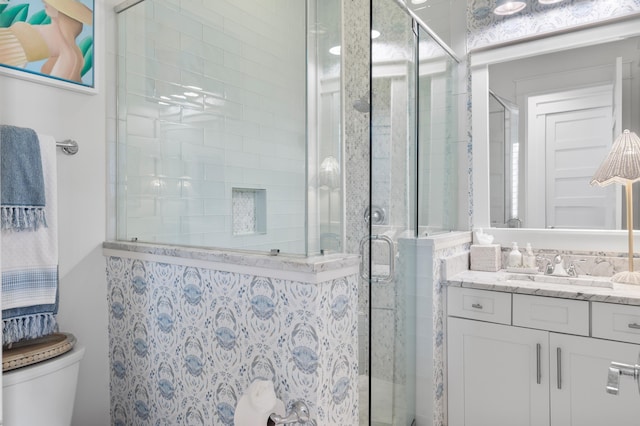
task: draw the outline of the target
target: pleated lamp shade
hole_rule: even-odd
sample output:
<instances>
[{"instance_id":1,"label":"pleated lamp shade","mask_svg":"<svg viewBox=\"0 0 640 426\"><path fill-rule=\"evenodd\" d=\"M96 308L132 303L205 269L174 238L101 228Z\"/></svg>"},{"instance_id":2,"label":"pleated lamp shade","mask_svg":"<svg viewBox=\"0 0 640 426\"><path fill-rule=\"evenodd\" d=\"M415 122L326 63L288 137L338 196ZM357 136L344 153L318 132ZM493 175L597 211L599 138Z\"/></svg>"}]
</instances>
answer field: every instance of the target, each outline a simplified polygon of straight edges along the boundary
<instances>
[{"instance_id":1,"label":"pleated lamp shade","mask_svg":"<svg viewBox=\"0 0 640 426\"><path fill-rule=\"evenodd\" d=\"M633 245L633 198L632 183L640 180L640 139L635 133L625 129L624 132L615 140L611 150L592 178L591 185L607 186L612 183L618 183L625 186L629 254L629 270L617 273L610 279L614 282L632 284L640 284L640 272L634 272L633 258L634 254Z\"/></svg>"},{"instance_id":2,"label":"pleated lamp shade","mask_svg":"<svg viewBox=\"0 0 640 426\"><path fill-rule=\"evenodd\" d=\"M605 186L615 182L624 185L640 180L640 139L635 132L625 131L615 140L611 150L594 175L591 182L592 185L596 184L600 186Z\"/></svg>"},{"instance_id":3,"label":"pleated lamp shade","mask_svg":"<svg viewBox=\"0 0 640 426\"><path fill-rule=\"evenodd\" d=\"M322 162L320 166L319 175L320 186L325 187L329 189L334 189L340 187L340 165L337 159L332 156L327 156Z\"/></svg>"}]
</instances>

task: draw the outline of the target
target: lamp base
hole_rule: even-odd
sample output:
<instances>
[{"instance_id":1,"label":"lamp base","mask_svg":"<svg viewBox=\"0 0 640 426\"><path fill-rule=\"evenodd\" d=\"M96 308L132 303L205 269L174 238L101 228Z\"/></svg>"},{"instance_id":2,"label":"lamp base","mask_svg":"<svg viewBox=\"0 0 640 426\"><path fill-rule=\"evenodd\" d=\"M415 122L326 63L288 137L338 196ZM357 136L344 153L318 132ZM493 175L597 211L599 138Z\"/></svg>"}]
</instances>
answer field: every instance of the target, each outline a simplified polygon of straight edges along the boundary
<instances>
[{"instance_id":1,"label":"lamp base","mask_svg":"<svg viewBox=\"0 0 640 426\"><path fill-rule=\"evenodd\" d=\"M611 279L612 282L640 285L640 272L632 271L634 272L626 271L615 274Z\"/></svg>"}]
</instances>

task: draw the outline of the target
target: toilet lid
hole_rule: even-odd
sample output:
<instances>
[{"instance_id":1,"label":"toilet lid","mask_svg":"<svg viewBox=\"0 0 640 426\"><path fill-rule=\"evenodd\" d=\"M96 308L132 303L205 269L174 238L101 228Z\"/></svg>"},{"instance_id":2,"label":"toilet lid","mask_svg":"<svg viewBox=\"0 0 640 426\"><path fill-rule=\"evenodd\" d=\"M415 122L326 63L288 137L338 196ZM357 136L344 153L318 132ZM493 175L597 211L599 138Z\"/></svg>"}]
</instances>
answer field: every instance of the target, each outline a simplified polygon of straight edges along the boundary
<instances>
[{"instance_id":1,"label":"toilet lid","mask_svg":"<svg viewBox=\"0 0 640 426\"><path fill-rule=\"evenodd\" d=\"M40 338L22 341L14 343L10 349L3 348L2 358L3 360L3 372L9 371L15 369L33 364L50 359L63 354L72 349L76 341L75 337L69 333L54 333Z\"/></svg>"}]
</instances>

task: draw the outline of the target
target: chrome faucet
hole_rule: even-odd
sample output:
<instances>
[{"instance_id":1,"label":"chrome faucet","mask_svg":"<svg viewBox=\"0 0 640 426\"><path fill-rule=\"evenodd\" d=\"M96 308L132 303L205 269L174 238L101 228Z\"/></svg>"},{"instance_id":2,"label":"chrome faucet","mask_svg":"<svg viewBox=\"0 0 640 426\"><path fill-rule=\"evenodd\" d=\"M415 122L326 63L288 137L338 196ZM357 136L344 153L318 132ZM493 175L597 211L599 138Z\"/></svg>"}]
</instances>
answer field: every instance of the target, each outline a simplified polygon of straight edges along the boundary
<instances>
[{"instance_id":1,"label":"chrome faucet","mask_svg":"<svg viewBox=\"0 0 640 426\"><path fill-rule=\"evenodd\" d=\"M553 261L545 257L540 256L536 256L536 263L541 266L538 267L539 271L547 275L578 277L577 263L578 264L586 261L586 259L577 259L569 261L569 265L565 270L563 257L559 253L554 257Z\"/></svg>"},{"instance_id":2,"label":"chrome faucet","mask_svg":"<svg viewBox=\"0 0 640 426\"><path fill-rule=\"evenodd\" d=\"M272 413L269 417L269 425L284 425L294 423L309 423L314 426L316 425L315 420L311 420L309 410L307 405L302 400L298 400L293 403L290 412L286 416L282 416L275 413Z\"/></svg>"},{"instance_id":3,"label":"chrome faucet","mask_svg":"<svg viewBox=\"0 0 640 426\"><path fill-rule=\"evenodd\" d=\"M564 259L560 254L554 255L553 262L547 258L539 256L536 257L536 263L545 262L542 268L542 272L546 275L565 276L578 276L574 266L573 261L567 271L564 266Z\"/></svg>"},{"instance_id":4,"label":"chrome faucet","mask_svg":"<svg viewBox=\"0 0 640 426\"><path fill-rule=\"evenodd\" d=\"M553 267L550 275L561 276L567 276L569 275L564 266L564 261L563 257L559 254L558 254L554 257L553 262Z\"/></svg>"}]
</instances>

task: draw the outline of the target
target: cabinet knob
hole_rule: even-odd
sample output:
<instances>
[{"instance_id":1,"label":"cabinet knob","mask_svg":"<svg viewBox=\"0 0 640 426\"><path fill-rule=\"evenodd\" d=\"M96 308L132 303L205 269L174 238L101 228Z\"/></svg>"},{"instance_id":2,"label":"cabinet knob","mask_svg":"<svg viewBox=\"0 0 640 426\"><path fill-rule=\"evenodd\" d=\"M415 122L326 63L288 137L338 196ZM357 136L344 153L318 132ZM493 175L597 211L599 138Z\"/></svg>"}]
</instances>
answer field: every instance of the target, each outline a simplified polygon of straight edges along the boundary
<instances>
[{"instance_id":1,"label":"cabinet knob","mask_svg":"<svg viewBox=\"0 0 640 426\"><path fill-rule=\"evenodd\" d=\"M474 303L470 306L472 306L472 308L479 309L483 309L483 308L482 304L478 303Z\"/></svg>"}]
</instances>

